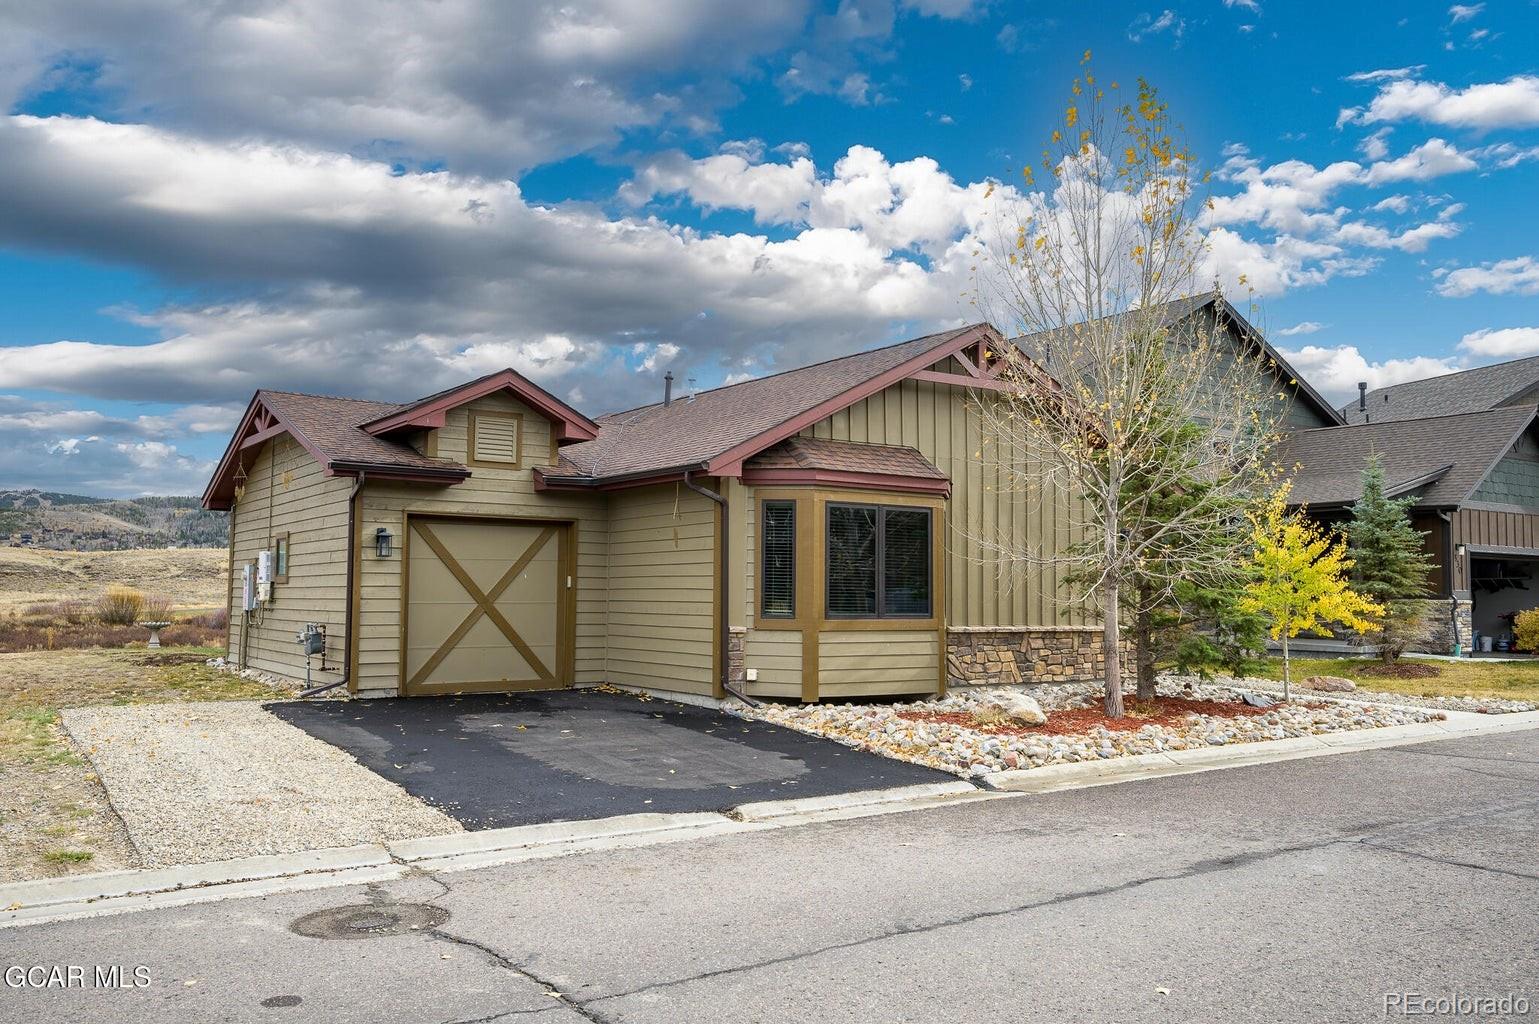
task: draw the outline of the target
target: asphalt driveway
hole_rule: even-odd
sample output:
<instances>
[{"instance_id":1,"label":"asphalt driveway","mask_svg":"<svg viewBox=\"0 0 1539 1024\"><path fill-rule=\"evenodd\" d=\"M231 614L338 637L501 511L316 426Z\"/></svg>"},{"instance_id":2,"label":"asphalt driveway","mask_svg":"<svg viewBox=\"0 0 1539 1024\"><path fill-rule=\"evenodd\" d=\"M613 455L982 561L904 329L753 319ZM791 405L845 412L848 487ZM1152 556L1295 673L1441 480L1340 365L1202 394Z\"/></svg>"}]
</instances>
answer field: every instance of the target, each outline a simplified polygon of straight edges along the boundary
<instances>
[{"instance_id":1,"label":"asphalt driveway","mask_svg":"<svg viewBox=\"0 0 1539 1024\"><path fill-rule=\"evenodd\" d=\"M526 694L274 704L267 707L275 716L355 756L361 763L474 830L644 812L720 811L752 801L820 796L955 779L951 775L849 749L834 742L692 706L588 689Z\"/></svg>"}]
</instances>

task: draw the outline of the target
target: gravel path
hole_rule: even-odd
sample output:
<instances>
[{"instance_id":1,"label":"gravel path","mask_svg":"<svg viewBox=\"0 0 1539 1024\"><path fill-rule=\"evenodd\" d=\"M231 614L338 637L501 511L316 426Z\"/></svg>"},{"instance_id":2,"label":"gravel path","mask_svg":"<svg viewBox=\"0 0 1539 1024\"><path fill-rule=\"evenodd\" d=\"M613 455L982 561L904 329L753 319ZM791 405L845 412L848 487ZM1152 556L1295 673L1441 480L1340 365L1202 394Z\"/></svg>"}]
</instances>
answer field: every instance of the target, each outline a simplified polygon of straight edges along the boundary
<instances>
[{"instance_id":1,"label":"gravel path","mask_svg":"<svg viewBox=\"0 0 1539 1024\"><path fill-rule=\"evenodd\" d=\"M1460 711L1484 714L1508 714L1539 710L1539 705L1529 701L1494 697L1452 696L1430 697L1365 689L1361 687L1351 692L1329 692L1312 690L1296 683L1291 686L1293 693L1345 700L1353 700L1450 711ZM1279 681L1246 678L1235 683L1279 695L1283 688ZM1221 678L1214 681L1229 682Z\"/></svg>"},{"instance_id":2,"label":"gravel path","mask_svg":"<svg viewBox=\"0 0 1539 1024\"><path fill-rule=\"evenodd\" d=\"M463 831L461 824L362 766L347 754L275 718L255 702L201 702L69 709L62 712L63 725L96 769L145 866L161 866L301 851Z\"/></svg>"},{"instance_id":3,"label":"gravel path","mask_svg":"<svg viewBox=\"0 0 1539 1024\"><path fill-rule=\"evenodd\" d=\"M1066 734L1017 728L1009 730L952 720L928 720L924 716L966 716L968 722L1000 693L990 688L953 690L944 698L896 704L791 705L767 704L757 708L729 707L732 713L840 741L852 747L966 776L980 777L1004 770L1033 768L1047 765L1425 722L1445 718L1440 711L1357 702L1325 701L1281 703L1254 714L1241 713L1242 688L1161 678L1157 693L1234 705L1236 714L1190 714L1177 724L1147 724L1130 732L1093 726L1083 732ZM1101 698L1098 684L1035 685L1019 690L1037 701L1052 725L1053 713L1099 707Z\"/></svg>"}]
</instances>

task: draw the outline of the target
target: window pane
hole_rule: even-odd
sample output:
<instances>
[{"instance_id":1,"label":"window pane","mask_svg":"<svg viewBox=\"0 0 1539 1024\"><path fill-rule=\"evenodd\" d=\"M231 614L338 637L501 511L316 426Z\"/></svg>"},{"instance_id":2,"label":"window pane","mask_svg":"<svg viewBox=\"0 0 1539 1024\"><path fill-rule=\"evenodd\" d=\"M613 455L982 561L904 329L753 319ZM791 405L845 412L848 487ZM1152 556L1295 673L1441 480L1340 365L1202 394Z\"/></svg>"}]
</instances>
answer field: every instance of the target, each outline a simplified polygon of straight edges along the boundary
<instances>
[{"instance_id":1,"label":"window pane","mask_svg":"<svg viewBox=\"0 0 1539 1024\"><path fill-rule=\"evenodd\" d=\"M924 616L930 613L930 578L931 572L930 513L927 509L883 508L883 614L894 616Z\"/></svg>"},{"instance_id":2,"label":"window pane","mask_svg":"<svg viewBox=\"0 0 1539 1024\"><path fill-rule=\"evenodd\" d=\"M870 616L876 614L876 532L877 510L872 507L829 505L827 524L827 608L829 617Z\"/></svg>"},{"instance_id":3,"label":"window pane","mask_svg":"<svg viewBox=\"0 0 1539 1024\"><path fill-rule=\"evenodd\" d=\"M762 504L762 579L761 614L766 617L794 617L795 571L795 503L790 501L769 501Z\"/></svg>"}]
</instances>

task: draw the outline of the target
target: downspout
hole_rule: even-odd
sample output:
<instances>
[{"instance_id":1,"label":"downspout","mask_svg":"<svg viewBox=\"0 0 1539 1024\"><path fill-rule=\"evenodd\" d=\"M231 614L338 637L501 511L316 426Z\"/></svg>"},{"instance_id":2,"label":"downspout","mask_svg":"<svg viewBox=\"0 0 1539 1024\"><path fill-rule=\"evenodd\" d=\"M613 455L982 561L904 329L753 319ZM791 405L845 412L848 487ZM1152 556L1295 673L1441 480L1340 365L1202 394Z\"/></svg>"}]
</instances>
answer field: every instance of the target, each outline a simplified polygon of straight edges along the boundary
<instances>
[{"instance_id":1,"label":"downspout","mask_svg":"<svg viewBox=\"0 0 1539 1024\"><path fill-rule=\"evenodd\" d=\"M720 566L716 583L721 595L717 625L721 638L720 662L719 671L723 690L752 707L762 706L761 702L734 688L730 679L729 662L729 625L728 576L730 561L728 530L729 505L727 499L721 494L697 484L691 478L692 470L685 470L682 479L686 487L716 503L720 510L720 528L718 532Z\"/></svg>"},{"instance_id":2,"label":"downspout","mask_svg":"<svg viewBox=\"0 0 1539 1024\"><path fill-rule=\"evenodd\" d=\"M347 536L349 545L347 562L344 607L344 629L346 640L343 653L343 669L341 678L334 682L302 691L299 695L301 699L315 696L348 685L352 662L351 653L357 641L353 631L354 587L356 564L359 557L356 529L357 498L367 479L367 472L359 471L348 498Z\"/></svg>"}]
</instances>

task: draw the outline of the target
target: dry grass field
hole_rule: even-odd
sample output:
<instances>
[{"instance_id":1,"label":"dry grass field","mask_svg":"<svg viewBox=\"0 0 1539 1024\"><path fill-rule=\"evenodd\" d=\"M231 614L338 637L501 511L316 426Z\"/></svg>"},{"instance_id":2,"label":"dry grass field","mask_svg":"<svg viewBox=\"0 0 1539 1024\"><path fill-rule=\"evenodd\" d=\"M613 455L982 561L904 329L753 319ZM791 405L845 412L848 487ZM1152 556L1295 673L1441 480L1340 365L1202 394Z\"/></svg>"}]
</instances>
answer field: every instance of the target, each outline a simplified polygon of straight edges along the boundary
<instances>
[{"instance_id":1,"label":"dry grass field","mask_svg":"<svg viewBox=\"0 0 1539 1024\"><path fill-rule=\"evenodd\" d=\"M132 704L177 701L269 699L286 695L269 687L205 666L204 660L224 652L220 648L169 647L153 652L140 647L124 649L58 650L0 653L0 882L136 867L137 858L87 761L73 747L59 724L59 709L102 704Z\"/></svg>"},{"instance_id":2,"label":"dry grass field","mask_svg":"<svg viewBox=\"0 0 1539 1024\"><path fill-rule=\"evenodd\" d=\"M0 547L0 615L37 603L76 600L92 601L110 585L119 584L167 597L178 610L207 610L223 606L228 557L226 548L139 549L99 552L76 552Z\"/></svg>"}]
</instances>

